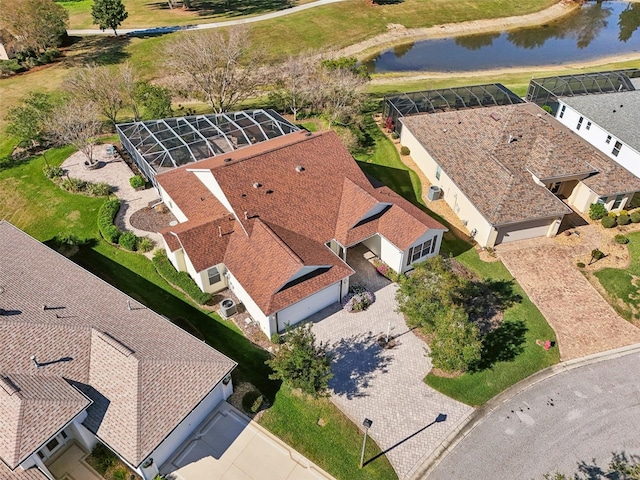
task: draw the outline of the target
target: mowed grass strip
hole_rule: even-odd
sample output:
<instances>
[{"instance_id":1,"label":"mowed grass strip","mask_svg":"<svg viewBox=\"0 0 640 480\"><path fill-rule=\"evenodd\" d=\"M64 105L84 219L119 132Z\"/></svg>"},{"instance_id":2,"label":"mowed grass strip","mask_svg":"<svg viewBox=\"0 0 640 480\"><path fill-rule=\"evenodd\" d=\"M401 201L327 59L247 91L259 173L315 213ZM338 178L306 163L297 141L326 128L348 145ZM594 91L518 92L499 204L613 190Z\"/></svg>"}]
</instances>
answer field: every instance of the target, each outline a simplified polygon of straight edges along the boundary
<instances>
[{"instance_id":1,"label":"mowed grass strip","mask_svg":"<svg viewBox=\"0 0 640 480\"><path fill-rule=\"evenodd\" d=\"M640 290L638 286L640 282L640 232L635 232L627 235L629 239L628 247L630 256L630 265L624 269L606 268L592 273L598 280L608 295L607 299L613 307L624 319L636 321L640 319Z\"/></svg>"},{"instance_id":2,"label":"mowed grass strip","mask_svg":"<svg viewBox=\"0 0 640 480\"><path fill-rule=\"evenodd\" d=\"M476 372L469 372L455 378L447 378L429 374L425 379L426 383L446 395L469 405L478 406L512 385L538 371L559 362L559 348L553 348L546 351L535 343L537 339L554 339L555 335L543 316L501 262L485 262L480 259L475 249L464 241L447 232L440 250L442 255L450 255L473 272L480 280L511 283L514 292L522 297L522 301L505 310L502 325L488 336L491 344L484 357L491 360L488 366ZM361 168L367 173L379 179L395 191L441 222L444 220L428 209L422 200L420 183L417 175L402 162L395 148L372 121L368 121L368 132L375 141L376 146L372 153L357 155Z\"/></svg>"}]
</instances>

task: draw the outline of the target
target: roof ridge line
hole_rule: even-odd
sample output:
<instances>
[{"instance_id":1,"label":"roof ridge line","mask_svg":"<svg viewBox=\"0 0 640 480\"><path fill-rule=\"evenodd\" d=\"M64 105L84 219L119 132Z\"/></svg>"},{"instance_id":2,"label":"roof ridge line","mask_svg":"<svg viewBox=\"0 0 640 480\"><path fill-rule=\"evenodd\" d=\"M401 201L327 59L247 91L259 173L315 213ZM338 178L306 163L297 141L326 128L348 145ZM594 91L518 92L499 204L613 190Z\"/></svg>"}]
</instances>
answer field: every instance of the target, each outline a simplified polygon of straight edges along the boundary
<instances>
[{"instance_id":1,"label":"roof ridge line","mask_svg":"<svg viewBox=\"0 0 640 480\"><path fill-rule=\"evenodd\" d=\"M301 258L294 252L291 248L266 222L259 219L256 219L257 222L265 227L265 231L275 239L284 249L295 261L303 266L305 265Z\"/></svg>"}]
</instances>

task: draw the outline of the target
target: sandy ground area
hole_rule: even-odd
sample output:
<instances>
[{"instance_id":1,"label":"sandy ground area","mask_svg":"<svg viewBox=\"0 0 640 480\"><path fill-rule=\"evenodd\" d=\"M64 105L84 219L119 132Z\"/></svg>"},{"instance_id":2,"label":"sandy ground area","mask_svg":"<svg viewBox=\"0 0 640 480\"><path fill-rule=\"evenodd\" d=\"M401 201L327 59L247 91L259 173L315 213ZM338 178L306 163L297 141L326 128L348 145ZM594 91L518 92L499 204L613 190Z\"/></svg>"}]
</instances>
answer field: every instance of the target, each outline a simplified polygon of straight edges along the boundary
<instances>
[{"instance_id":1,"label":"sandy ground area","mask_svg":"<svg viewBox=\"0 0 640 480\"><path fill-rule=\"evenodd\" d=\"M344 48L337 53L342 56L355 56L362 59L375 54L380 51L398 45L421 40L445 38L456 36L500 32L525 27L539 25L562 18L580 6L572 0L562 0L547 9L528 15L445 24L426 28L414 28L410 29L398 24L388 24L388 32ZM557 70L561 68L571 68L580 69L612 62L628 61L640 58L640 51L629 54L610 56L589 62L571 63L556 65L529 66L518 68L508 68L465 72L464 76L484 76L489 74L498 75L509 73L528 72L533 70L540 72ZM405 72L377 75L372 79L371 84L390 84L426 78L444 78L449 77L453 74L446 72ZM640 0L630 0L634 2L640 2Z\"/></svg>"}]
</instances>

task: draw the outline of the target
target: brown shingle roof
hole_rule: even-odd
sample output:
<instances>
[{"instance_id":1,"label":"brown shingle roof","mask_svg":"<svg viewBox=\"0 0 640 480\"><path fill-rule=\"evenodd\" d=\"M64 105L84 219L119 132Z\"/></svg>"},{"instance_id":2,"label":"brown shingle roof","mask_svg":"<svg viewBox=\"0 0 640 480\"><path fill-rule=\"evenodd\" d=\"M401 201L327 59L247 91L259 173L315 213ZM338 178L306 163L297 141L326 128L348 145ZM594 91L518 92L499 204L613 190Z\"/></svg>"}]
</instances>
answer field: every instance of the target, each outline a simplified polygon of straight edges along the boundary
<instances>
[{"instance_id":1,"label":"brown shingle roof","mask_svg":"<svg viewBox=\"0 0 640 480\"><path fill-rule=\"evenodd\" d=\"M11 468L15 468L62 427L87 407L91 401L61 377L37 375L30 373L0 373L0 444L0 456ZM37 370L34 364L31 370Z\"/></svg>"},{"instance_id":2,"label":"brown shingle roof","mask_svg":"<svg viewBox=\"0 0 640 480\"><path fill-rule=\"evenodd\" d=\"M0 271L0 307L13 314L0 316L0 336L3 340L3 347L0 351L0 372L8 372L9 376L18 375L65 378L95 402L87 409L88 415L85 425L129 462L136 466L168 435L235 366L235 362L183 331L165 319L4 221L0 221L0 256L3 260L3 267ZM36 369L29 356L34 354L41 363L64 358L71 360L51 363ZM43 428L32 434L42 442L48 440L49 430Z\"/></svg>"},{"instance_id":3,"label":"brown shingle roof","mask_svg":"<svg viewBox=\"0 0 640 480\"><path fill-rule=\"evenodd\" d=\"M542 180L549 180L592 175L582 181L600 195L611 193L632 192L640 189L640 180L623 168L600 153L533 103L516 104L405 117L401 120L447 174L478 209L488 221L495 225L537 218L565 215L571 211L548 190L534 182L532 174Z\"/></svg>"},{"instance_id":4,"label":"brown shingle roof","mask_svg":"<svg viewBox=\"0 0 640 480\"><path fill-rule=\"evenodd\" d=\"M179 236L192 263L209 268L221 255L211 250L225 248L224 263L265 313L270 314L352 274L353 270L336 257L324 244L332 239L351 246L378 232L404 250L429 229L445 229L441 224L386 189L374 189L334 131L315 134L299 132L229 153L225 158L215 157L156 176L159 182L184 213L189 210L200 194L187 195L189 188L184 176L186 172L192 175L191 183L200 183L193 172L187 170L211 171L236 219L233 231L224 241L212 240L210 245L197 247L194 243L207 241L203 234L198 232L204 209L197 210L196 218L171 229ZM328 271L281 291L277 290L302 268L316 265L329 265ZM379 203L396 203L370 222L359 223ZM179 248L179 243L165 230L163 234L172 251ZM204 216L211 219L221 215L217 206ZM183 240L188 232L192 237L193 247Z\"/></svg>"}]
</instances>

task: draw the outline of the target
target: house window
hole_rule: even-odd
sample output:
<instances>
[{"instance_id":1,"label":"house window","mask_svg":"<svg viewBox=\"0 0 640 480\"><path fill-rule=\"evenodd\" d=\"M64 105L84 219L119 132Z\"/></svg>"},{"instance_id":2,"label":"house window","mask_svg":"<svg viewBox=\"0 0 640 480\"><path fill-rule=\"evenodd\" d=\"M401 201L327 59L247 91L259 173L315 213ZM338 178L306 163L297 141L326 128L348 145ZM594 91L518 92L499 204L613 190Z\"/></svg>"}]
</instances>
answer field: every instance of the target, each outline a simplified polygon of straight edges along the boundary
<instances>
[{"instance_id":1,"label":"house window","mask_svg":"<svg viewBox=\"0 0 640 480\"><path fill-rule=\"evenodd\" d=\"M580 117L577 125L576 130L580 130L583 120L583 117Z\"/></svg>"},{"instance_id":2,"label":"house window","mask_svg":"<svg viewBox=\"0 0 640 480\"><path fill-rule=\"evenodd\" d=\"M209 285L213 285L221 281L221 276L217 267L211 267L207 272L209 283Z\"/></svg>"},{"instance_id":3,"label":"house window","mask_svg":"<svg viewBox=\"0 0 640 480\"><path fill-rule=\"evenodd\" d=\"M622 143L618 141L617 140L612 151L612 155L616 157L617 157L621 149L622 145Z\"/></svg>"},{"instance_id":4,"label":"house window","mask_svg":"<svg viewBox=\"0 0 640 480\"><path fill-rule=\"evenodd\" d=\"M52 452L58 447L60 443L59 442L56 438L54 438L46 444L46 448L51 452Z\"/></svg>"},{"instance_id":5,"label":"house window","mask_svg":"<svg viewBox=\"0 0 640 480\"><path fill-rule=\"evenodd\" d=\"M622 202L625 197L624 193L619 195L617 195L613 204L612 209L615 209L620 208Z\"/></svg>"},{"instance_id":6,"label":"house window","mask_svg":"<svg viewBox=\"0 0 640 480\"><path fill-rule=\"evenodd\" d=\"M436 179L438 179L439 181L441 174L441 167L438 165L436 169Z\"/></svg>"},{"instance_id":7,"label":"house window","mask_svg":"<svg viewBox=\"0 0 640 480\"><path fill-rule=\"evenodd\" d=\"M598 197L597 203L599 203L605 205L607 204L609 200L608 197L600 197L599 199Z\"/></svg>"},{"instance_id":8,"label":"house window","mask_svg":"<svg viewBox=\"0 0 640 480\"><path fill-rule=\"evenodd\" d=\"M590 130L591 126L591 122L589 120L586 125L586 130Z\"/></svg>"},{"instance_id":9,"label":"house window","mask_svg":"<svg viewBox=\"0 0 640 480\"><path fill-rule=\"evenodd\" d=\"M430 254L433 250L435 246L435 239L430 239L420 245L415 246L409 249L407 257L407 266Z\"/></svg>"},{"instance_id":10,"label":"house window","mask_svg":"<svg viewBox=\"0 0 640 480\"><path fill-rule=\"evenodd\" d=\"M563 118L566 108L566 105L563 105L560 112L559 117L559 118Z\"/></svg>"},{"instance_id":11,"label":"house window","mask_svg":"<svg viewBox=\"0 0 640 480\"><path fill-rule=\"evenodd\" d=\"M606 144L610 144L612 137L611 135L608 135L606 139Z\"/></svg>"}]
</instances>

